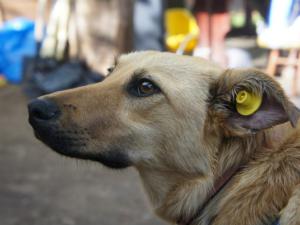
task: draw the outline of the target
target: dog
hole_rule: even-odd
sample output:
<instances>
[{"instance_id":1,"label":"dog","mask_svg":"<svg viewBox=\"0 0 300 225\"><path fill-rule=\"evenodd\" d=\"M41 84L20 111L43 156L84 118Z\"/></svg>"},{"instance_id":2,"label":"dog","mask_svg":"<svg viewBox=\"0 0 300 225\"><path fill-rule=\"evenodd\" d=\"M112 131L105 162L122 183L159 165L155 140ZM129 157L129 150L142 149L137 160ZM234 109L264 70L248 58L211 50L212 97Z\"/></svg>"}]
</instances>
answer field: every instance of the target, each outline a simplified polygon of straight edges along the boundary
<instances>
[{"instance_id":1,"label":"dog","mask_svg":"<svg viewBox=\"0 0 300 225\"><path fill-rule=\"evenodd\" d=\"M58 153L75 158L97 161L111 168L120 169L132 166L138 171L146 193L156 214L167 222L185 225L249 225L272 224L279 218L281 225L293 225L300 224L300 130L297 126L300 111L288 99L279 84L269 76L257 70L251 69L223 69L213 63L200 58L152 51L132 53L119 57L103 82L47 95L32 101L28 105L29 121L33 128L36 137ZM242 89L261 97L262 101L258 109L250 115L241 115L237 110L236 96Z\"/></svg>"}]
</instances>

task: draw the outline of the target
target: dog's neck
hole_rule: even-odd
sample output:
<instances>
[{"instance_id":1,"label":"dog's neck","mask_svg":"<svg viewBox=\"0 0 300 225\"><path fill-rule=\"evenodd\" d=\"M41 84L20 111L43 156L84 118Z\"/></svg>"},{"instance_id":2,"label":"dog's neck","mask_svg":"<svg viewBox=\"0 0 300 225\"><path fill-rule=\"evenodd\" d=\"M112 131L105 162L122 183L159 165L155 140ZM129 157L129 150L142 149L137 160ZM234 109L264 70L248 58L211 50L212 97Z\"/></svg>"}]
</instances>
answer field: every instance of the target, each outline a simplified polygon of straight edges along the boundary
<instances>
[{"instance_id":1,"label":"dog's neck","mask_svg":"<svg viewBox=\"0 0 300 225\"><path fill-rule=\"evenodd\" d=\"M193 188L191 184L196 183L194 189L200 193L192 194L200 199L194 199L190 203L189 207L193 207L193 214L198 213L199 209L201 209L211 194L213 195L212 190L218 178L222 177L226 171L232 169L234 170L238 168L243 164L245 164L252 154L263 145L265 135L262 132L261 134L252 136L247 138L226 138L220 139L218 145L208 145L204 147L208 148L211 146L219 146L215 149L210 149L211 152L216 152L216 158L213 160L217 163L211 167L210 174L195 174L194 171L191 173L180 173L180 171L164 170L145 168L138 168L144 187L153 207L155 208L157 213L162 217L173 222L175 222L173 218L169 218L169 215L163 215L164 213L159 212L156 210L165 207L167 201L172 197L177 194L174 190L178 190L179 194L181 186L184 194L188 194L189 190L184 190L184 188L189 187ZM187 220L188 220L195 215L191 215ZM180 201L180 196L178 200Z\"/></svg>"},{"instance_id":2,"label":"dog's neck","mask_svg":"<svg viewBox=\"0 0 300 225\"><path fill-rule=\"evenodd\" d=\"M291 129L289 124L283 124L248 137L238 138L220 138L217 143L205 145L205 149L211 147L210 152L215 152L216 158L212 161L216 162L208 172L207 174L200 173L198 174L194 172L198 168L196 164L193 172L189 173L185 171L184 173L178 170L157 169L145 168L138 168L143 184L153 207L161 217L172 222L177 222L178 219L175 214L188 214L188 218L184 218L184 221L189 221L199 214L199 209L202 210L218 179L224 177L224 173L229 170L233 169L233 171L241 166L246 165L251 157L258 152L274 149L273 143L279 143L285 139ZM165 208L169 206L170 202L167 202L171 199L176 200L180 207L180 202L182 199L182 205L188 205L187 210L189 212L184 212L184 207L178 211L176 211L178 205L170 212L174 212L174 216L166 215ZM193 197L189 199L189 193ZM198 149L195 151L200 151L204 149ZM218 148L213 149L214 145ZM219 195L218 193L212 193L214 194Z\"/></svg>"}]
</instances>

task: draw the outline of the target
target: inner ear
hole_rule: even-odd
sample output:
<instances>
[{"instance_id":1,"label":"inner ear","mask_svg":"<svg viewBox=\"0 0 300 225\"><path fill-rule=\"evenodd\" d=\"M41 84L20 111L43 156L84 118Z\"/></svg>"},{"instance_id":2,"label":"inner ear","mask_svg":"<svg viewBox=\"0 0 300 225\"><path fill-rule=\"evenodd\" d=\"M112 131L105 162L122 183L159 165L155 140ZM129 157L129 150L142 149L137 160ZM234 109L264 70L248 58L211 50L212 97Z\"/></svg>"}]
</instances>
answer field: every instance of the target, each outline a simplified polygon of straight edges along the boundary
<instances>
[{"instance_id":1,"label":"inner ear","mask_svg":"<svg viewBox=\"0 0 300 225\"><path fill-rule=\"evenodd\" d=\"M277 82L267 75L259 71L253 70L226 70L220 77L217 82L213 84L211 90L210 113L213 117L212 120L219 124L224 132L230 135L242 135L252 133L264 129L289 121L295 128L299 117L299 110L290 102ZM261 104L256 111L249 115L241 115L237 110L236 96L239 91L246 91L262 98Z\"/></svg>"},{"instance_id":2,"label":"inner ear","mask_svg":"<svg viewBox=\"0 0 300 225\"><path fill-rule=\"evenodd\" d=\"M276 99L266 95L267 94L263 94L263 98L262 103L258 110L251 115L247 116L241 115L234 109L232 113L228 118L227 124L228 123L234 128L241 128L246 129L252 132L256 132L260 130L268 128L285 122L289 120L288 114L286 112L283 106ZM293 126L295 126L296 121L291 121Z\"/></svg>"}]
</instances>

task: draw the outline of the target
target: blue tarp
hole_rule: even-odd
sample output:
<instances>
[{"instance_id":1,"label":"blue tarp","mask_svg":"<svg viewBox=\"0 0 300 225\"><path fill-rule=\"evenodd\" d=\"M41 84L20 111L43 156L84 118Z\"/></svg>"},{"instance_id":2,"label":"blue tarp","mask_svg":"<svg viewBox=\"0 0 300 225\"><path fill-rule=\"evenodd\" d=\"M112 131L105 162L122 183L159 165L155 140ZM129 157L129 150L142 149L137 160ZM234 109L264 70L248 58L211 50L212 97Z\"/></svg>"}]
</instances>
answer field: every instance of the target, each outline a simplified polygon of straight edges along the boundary
<instances>
[{"instance_id":1,"label":"blue tarp","mask_svg":"<svg viewBox=\"0 0 300 225\"><path fill-rule=\"evenodd\" d=\"M0 74L3 74L8 81L12 83L19 83L22 79L22 64L24 56L31 56L35 55L36 45L34 39L34 22L30 20L21 18L17 18L6 22L4 24L0 29Z\"/></svg>"}]
</instances>

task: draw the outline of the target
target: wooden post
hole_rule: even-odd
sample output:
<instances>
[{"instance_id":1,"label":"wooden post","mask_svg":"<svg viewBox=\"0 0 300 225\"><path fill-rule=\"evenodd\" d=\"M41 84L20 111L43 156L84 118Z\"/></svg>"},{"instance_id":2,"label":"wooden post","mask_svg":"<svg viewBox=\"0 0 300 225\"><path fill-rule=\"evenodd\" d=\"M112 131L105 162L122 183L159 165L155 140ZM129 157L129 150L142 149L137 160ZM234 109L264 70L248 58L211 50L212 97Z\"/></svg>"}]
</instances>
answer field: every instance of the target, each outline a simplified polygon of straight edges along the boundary
<instances>
[{"instance_id":1,"label":"wooden post","mask_svg":"<svg viewBox=\"0 0 300 225\"><path fill-rule=\"evenodd\" d=\"M93 69L99 72L106 73L106 69L113 64L115 57L121 53L130 51L132 44L132 22L133 0L77 0L76 13L76 20L79 40L81 47L81 55Z\"/></svg>"}]
</instances>

